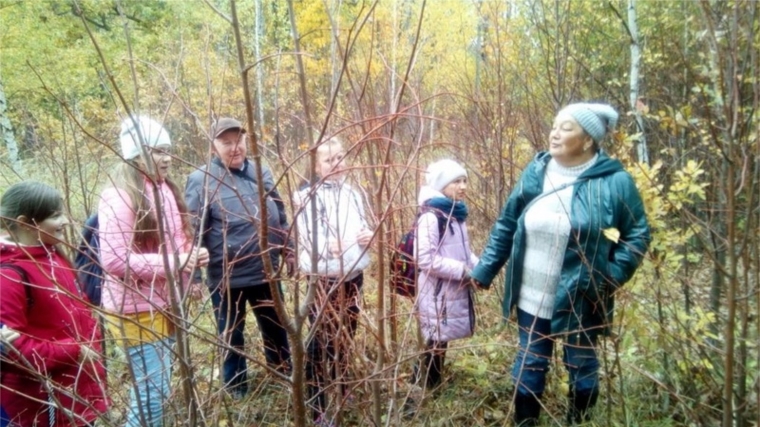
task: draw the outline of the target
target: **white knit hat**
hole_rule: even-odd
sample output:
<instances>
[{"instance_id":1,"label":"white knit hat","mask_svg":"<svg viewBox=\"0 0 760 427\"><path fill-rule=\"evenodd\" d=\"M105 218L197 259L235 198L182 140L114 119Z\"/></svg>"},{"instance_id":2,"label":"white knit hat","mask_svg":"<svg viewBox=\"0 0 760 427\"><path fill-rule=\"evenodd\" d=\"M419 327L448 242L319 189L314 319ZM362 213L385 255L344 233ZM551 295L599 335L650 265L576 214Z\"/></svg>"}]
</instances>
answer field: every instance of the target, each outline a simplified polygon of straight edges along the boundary
<instances>
[{"instance_id":1,"label":"white knit hat","mask_svg":"<svg viewBox=\"0 0 760 427\"><path fill-rule=\"evenodd\" d=\"M122 155L125 160L130 160L140 156L141 152L140 145L140 136L138 136L138 130L141 134L142 140L148 147L171 146L171 141L168 132L164 129L162 125L150 118L143 116L137 116L133 118L129 117L122 121L121 126L120 141L121 145ZM136 121L138 128L135 128Z\"/></svg>"},{"instance_id":2,"label":"white knit hat","mask_svg":"<svg viewBox=\"0 0 760 427\"><path fill-rule=\"evenodd\" d=\"M615 127L619 116L615 109L609 105L598 103L576 103L568 105L561 110L558 115L563 113L568 114L573 117L584 130L591 136L594 141L599 142L604 138L607 133Z\"/></svg>"},{"instance_id":3,"label":"white knit hat","mask_svg":"<svg viewBox=\"0 0 760 427\"><path fill-rule=\"evenodd\" d=\"M428 186L440 192L449 184L459 178L468 176L466 170L458 163L449 159L443 159L429 165L426 172L426 182Z\"/></svg>"}]
</instances>

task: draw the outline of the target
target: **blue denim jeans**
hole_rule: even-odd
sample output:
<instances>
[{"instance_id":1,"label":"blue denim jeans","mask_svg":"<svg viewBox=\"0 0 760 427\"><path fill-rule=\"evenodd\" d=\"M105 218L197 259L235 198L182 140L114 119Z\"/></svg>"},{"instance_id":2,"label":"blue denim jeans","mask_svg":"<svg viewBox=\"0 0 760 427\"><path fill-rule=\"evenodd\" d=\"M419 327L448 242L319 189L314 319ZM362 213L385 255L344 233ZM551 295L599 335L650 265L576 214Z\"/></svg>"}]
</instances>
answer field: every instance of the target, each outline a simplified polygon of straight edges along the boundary
<instances>
[{"instance_id":1,"label":"blue denim jeans","mask_svg":"<svg viewBox=\"0 0 760 427\"><path fill-rule=\"evenodd\" d=\"M127 349L127 356L133 376L134 383L131 388L129 410L126 427L158 427L163 426L163 406L170 394L171 366L174 338L166 338L161 340L129 347Z\"/></svg>"},{"instance_id":2,"label":"blue denim jeans","mask_svg":"<svg viewBox=\"0 0 760 427\"><path fill-rule=\"evenodd\" d=\"M265 357L268 365L283 372L288 372L290 368L290 352L287 334L278 317L273 305L273 299L269 286L265 284L256 286L223 290L217 288L210 293L217 321L218 333L223 338L225 343L235 349L231 351L224 351L223 372L224 385L228 391L243 395L248 392L247 375L247 369L244 334L247 303L251 306L257 321L263 340Z\"/></svg>"},{"instance_id":3,"label":"blue denim jeans","mask_svg":"<svg viewBox=\"0 0 760 427\"><path fill-rule=\"evenodd\" d=\"M0 427L6 427L10 425L10 419L3 408L1 406L0 409Z\"/></svg>"},{"instance_id":4,"label":"blue denim jeans","mask_svg":"<svg viewBox=\"0 0 760 427\"><path fill-rule=\"evenodd\" d=\"M581 391L590 391L598 389L599 380L598 375L599 363L595 348L596 336L589 336L583 333L579 334L565 335L559 337L551 335L551 320L539 318L518 309L517 314L519 333L519 349L512 372L512 378L519 394L540 396L544 391L555 341L558 338L563 338L563 363L569 374L569 380L570 390Z\"/></svg>"}]
</instances>

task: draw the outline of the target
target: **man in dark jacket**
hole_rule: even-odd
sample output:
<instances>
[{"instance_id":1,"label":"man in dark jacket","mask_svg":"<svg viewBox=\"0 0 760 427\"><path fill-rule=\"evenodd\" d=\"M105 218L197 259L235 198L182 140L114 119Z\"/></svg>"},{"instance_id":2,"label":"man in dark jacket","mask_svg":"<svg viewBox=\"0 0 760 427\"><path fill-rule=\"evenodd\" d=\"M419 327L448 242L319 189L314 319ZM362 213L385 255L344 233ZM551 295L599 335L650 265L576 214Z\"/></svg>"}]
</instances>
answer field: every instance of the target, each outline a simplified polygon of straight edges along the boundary
<instances>
[{"instance_id":1,"label":"man in dark jacket","mask_svg":"<svg viewBox=\"0 0 760 427\"><path fill-rule=\"evenodd\" d=\"M186 188L186 198L189 212L195 216L197 229L201 236L201 245L209 250L210 260L207 269L207 283L209 287L220 336L231 349L224 350L223 375L226 388L233 398L240 399L248 393L246 358L244 354L244 333L247 302L252 307L262 335L266 360L269 366L282 372L288 372L290 365L290 352L286 332L274 308L273 297L264 268L263 256L270 256L275 273L279 268L279 257L285 258L288 251L285 236L289 228L283 202L275 188L271 171L264 166L262 171L264 187L267 192L266 203L269 248L263 254L259 244L260 207L255 165L246 158L248 136L241 122L231 118L220 118L212 128L214 156L207 166L195 171L189 176Z\"/></svg>"}]
</instances>

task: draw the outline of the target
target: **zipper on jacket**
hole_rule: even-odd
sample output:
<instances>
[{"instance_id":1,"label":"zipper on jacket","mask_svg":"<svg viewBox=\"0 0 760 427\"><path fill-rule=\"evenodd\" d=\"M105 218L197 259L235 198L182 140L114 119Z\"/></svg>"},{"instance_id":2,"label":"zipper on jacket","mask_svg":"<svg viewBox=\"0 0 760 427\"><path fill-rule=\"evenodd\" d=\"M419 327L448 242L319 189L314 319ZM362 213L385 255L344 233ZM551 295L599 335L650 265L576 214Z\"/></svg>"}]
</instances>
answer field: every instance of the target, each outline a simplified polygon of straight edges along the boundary
<instances>
[{"instance_id":1,"label":"zipper on jacket","mask_svg":"<svg viewBox=\"0 0 760 427\"><path fill-rule=\"evenodd\" d=\"M444 294L442 300L441 298L442 310L442 316L441 314L442 319L441 324L445 326L446 324L447 326L447 312L446 295Z\"/></svg>"},{"instance_id":2,"label":"zipper on jacket","mask_svg":"<svg viewBox=\"0 0 760 427\"><path fill-rule=\"evenodd\" d=\"M442 290L443 284L443 279L438 279L438 282L437 280L436 285L434 295L437 298L440 294Z\"/></svg>"},{"instance_id":3,"label":"zipper on jacket","mask_svg":"<svg viewBox=\"0 0 760 427\"><path fill-rule=\"evenodd\" d=\"M445 293L442 299L441 297L442 312L441 310L441 324L446 325L447 323L447 310L446 308ZM442 292L444 280L439 278L436 283L435 291L433 295L437 305L438 298Z\"/></svg>"}]
</instances>

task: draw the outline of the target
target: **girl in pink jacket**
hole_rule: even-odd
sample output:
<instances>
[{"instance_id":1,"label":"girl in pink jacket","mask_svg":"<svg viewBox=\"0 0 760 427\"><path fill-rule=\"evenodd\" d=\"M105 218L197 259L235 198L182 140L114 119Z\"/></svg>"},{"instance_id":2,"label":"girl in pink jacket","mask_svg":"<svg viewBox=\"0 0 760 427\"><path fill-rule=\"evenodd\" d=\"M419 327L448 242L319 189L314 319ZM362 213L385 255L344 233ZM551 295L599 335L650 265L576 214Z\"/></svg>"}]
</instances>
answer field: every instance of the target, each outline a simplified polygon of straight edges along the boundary
<instances>
[{"instance_id":1,"label":"girl in pink jacket","mask_svg":"<svg viewBox=\"0 0 760 427\"><path fill-rule=\"evenodd\" d=\"M479 260L472 252L465 222L468 214L464 199L467 188L467 172L460 164L446 158L430 165L426 173L426 184L421 188L418 200L420 207L415 245L419 275L419 286L415 306L415 310L426 345L421 365L415 368L414 382L421 383L430 389L440 384L448 341L469 337L473 334L475 323L473 289L469 286L468 273Z\"/></svg>"},{"instance_id":2,"label":"girl in pink jacket","mask_svg":"<svg viewBox=\"0 0 760 427\"><path fill-rule=\"evenodd\" d=\"M181 191L168 176L172 158L170 153L171 143L168 133L160 124L146 117L129 117L123 121L120 139L124 162L118 165L107 186L102 192L98 211L101 264L105 273L102 295L103 306L110 314L106 316L107 326L121 344L125 347L134 383L131 389L127 426L163 426L163 407L169 394L174 324L170 315L170 292L183 292L175 285L188 283L187 272L208 262L208 252L204 249L192 250L189 220Z\"/></svg>"}]
</instances>

